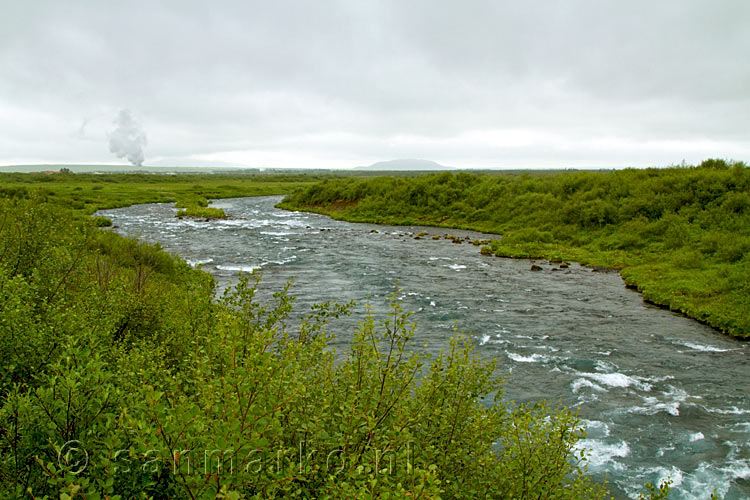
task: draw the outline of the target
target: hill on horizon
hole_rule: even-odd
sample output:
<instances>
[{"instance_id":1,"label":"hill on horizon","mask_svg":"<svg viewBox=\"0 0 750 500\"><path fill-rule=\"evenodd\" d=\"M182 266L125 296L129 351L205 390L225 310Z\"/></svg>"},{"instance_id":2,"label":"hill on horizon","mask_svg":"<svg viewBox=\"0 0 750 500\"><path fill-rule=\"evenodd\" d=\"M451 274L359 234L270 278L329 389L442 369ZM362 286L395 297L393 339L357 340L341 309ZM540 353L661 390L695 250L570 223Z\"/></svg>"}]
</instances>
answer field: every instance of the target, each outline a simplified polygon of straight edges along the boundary
<instances>
[{"instance_id":1,"label":"hill on horizon","mask_svg":"<svg viewBox=\"0 0 750 500\"><path fill-rule=\"evenodd\" d=\"M434 161L422 159L393 159L395 160L382 161L374 163L368 166L361 166L354 168L357 170L384 171L401 171L405 170L424 171L431 171L454 170L454 168L442 165Z\"/></svg>"}]
</instances>

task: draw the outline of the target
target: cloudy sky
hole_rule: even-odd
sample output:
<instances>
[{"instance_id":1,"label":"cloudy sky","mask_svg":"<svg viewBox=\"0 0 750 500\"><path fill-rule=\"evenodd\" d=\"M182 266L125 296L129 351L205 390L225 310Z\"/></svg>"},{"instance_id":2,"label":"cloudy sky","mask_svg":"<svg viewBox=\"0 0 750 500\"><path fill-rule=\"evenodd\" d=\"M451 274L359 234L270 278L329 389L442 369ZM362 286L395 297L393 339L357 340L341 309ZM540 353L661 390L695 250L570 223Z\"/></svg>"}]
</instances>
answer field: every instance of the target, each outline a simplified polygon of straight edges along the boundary
<instances>
[{"instance_id":1,"label":"cloudy sky","mask_svg":"<svg viewBox=\"0 0 750 500\"><path fill-rule=\"evenodd\" d=\"M0 1L0 165L38 163L127 163L110 153L108 143L120 110L129 109L147 137L145 165L230 164L254 167L352 167L395 158L424 158L462 168L659 166L714 157L750 161L750 0L579 0L523 2L516 0L435 0L113 1Z\"/></svg>"}]
</instances>

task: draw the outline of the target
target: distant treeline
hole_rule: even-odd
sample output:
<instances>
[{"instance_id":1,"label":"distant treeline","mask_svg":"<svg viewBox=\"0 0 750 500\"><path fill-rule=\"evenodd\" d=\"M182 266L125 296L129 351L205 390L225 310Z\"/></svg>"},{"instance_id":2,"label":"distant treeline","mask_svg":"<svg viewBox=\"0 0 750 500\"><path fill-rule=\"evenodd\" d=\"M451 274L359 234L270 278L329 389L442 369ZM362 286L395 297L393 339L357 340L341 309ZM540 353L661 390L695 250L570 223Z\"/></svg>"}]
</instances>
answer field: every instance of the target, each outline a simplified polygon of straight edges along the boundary
<instances>
[{"instance_id":1,"label":"distant treeline","mask_svg":"<svg viewBox=\"0 0 750 500\"><path fill-rule=\"evenodd\" d=\"M522 175L445 173L406 178L382 177L370 179L330 179L298 190L280 205L285 208L316 211L344 220L396 224L418 224L468 228L504 235L482 251L499 256L575 260L587 264L619 268L628 286L637 287L648 301L679 311L737 337L750 338L750 278L748 272L750 245L750 171L744 163L711 158L696 167L560 173L551 175Z\"/></svg>"}]
</instances>

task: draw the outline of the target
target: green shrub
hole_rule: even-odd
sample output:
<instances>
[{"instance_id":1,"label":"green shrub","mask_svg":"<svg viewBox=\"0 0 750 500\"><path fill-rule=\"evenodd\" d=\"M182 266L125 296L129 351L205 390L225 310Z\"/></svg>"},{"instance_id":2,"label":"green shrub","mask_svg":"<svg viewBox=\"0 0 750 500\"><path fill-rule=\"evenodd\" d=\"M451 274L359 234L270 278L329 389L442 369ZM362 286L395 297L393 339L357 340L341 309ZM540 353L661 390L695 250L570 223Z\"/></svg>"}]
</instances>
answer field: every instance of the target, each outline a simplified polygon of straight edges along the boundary
<instances>
[{"instance_id":1,"label":"green shrub","mask_svg":"<svg viewBox=\"0 0 750 500\"><path fill-rule=\"evenodd\" d=\"M336 363L325 324L341 314L348 314L351 306L317 305L294 333L283 326L292 306L286 291L275 294L275 304L254 303L256 281L244 275L236 288L228 291L216 312L222 319L213 328L190 338L196 349L183 350L183 371L166 370L159 359L164 356L163 343L155 339L130 339L131 350L118 350L96 335L66 338L59 357L38 373L36 387L27 391L18 385L4 397L0 417L15 429L13 438L6 434L0 440L0 460L14 466L2 470L7 495L16 496L27 488L36 495L120 496L127 499L145 492L175 498L215 498L218 494L245 497L299 496L303 498L441 497L602 498L606 491L586 478L583 457L567 460L583 432L574 414L545 406L515 407L502 404L502 380L495 377L495 364L483 362L460 336L452 341L449 349L430 360L409 347L415 329L394 296L390 318L380 325L368 312L343 361ZM487 407L479 401L482 394L493 394L495 403ZM147 340L153 345L145 351L136 346ZM104 363L103 356L117 358L115 363ZM175 333L188 340L186 331Z\"/></svg>"},{"instance_id":2,"label":"green shrub","mask_svg":"<svg viewBox=\"0 0 750 500\"><path fill-rule=\"evenodd\" d=\"M192 217L197 218L218 219L222 219L227 217L223 209L210 207L206 208L192 206L188 208L179 210L176 217Z\"/></svg>"},{"instance_id":3,"label":"green shrub","mask_svg":"<svg viewBox=\"0 0 750 500\"><path fill-rule=\"evenodd\" d=\"M98 227L110 227L112 226L112 222L110 218L101 216L91 217L92 221L93 219L93 224Z\"/></svg>"},{"instance_id":4,"label":"green shrub","mask_svg":"<svg viewBox=\"0 0 750 500\"><path fill-rule=\"evenodd\" d=\"M699 246L701 252L707 255L712 255L716 253L718 249L722 246L723 242L727 236L714 231L712 231L704 234L701 239Z\"/></svg>"},{"instance_id":5,"label":"green shrub","mask_svg":"<svg viewBox=\"0 0 750 500\"><path fill-rule=\"evenodd\" d=\"M750 251L750 238L737 238L733 239L723 240L715 253L718 259L723 262L735 263L743 259Z\"/></svg>"}]
</instances>

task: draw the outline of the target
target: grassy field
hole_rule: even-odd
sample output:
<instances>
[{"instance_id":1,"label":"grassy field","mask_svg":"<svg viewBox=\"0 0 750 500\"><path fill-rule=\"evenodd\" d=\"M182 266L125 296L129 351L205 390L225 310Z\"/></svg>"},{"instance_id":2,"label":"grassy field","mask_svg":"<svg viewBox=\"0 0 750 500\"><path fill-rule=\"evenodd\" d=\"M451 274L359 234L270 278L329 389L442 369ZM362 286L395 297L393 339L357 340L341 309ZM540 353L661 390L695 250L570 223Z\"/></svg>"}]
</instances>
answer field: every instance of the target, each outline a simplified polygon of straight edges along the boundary
<instances>
[{"instance_id":1,"label":"grassy field","mask_svg":"<svg viewBox=\"0 0 750 500\"><path fill-rule=\"evenodd\" d=\"M163 202L176 202L181 208L206 207L208 199L286 194L292 190L331 177L323 174L312 175L296 174L257 174L253 175L205 174L168 175L154 174L78 174L66 173L44 174L18 173L0 173L0 197L10 197L25 198L32 194L49 203L85 214L91 214L100 209L116 208L140 203Z\"/></svg>"},{"instance_id":2,"label":"grassy field","mask_svg":"<svg viewBox=\"0 0 750 500\"><path fill-rule=\"evenodd\" d=\"M641 291L645 300L680 312L738 338L750 338L750 217L750 170L744 164L709 159L696 167L522 175L446 173L407 178L383 177L368 179L331 179L300 189L281 203L282 208L314 211L344 220L376 223L433 225L502 234L504 238L493 241L481 251L503 257L577 261L588 265L618 268L627 285Z\"/></svg>"}]
</instances>

